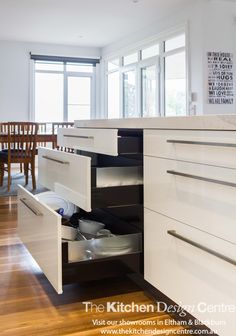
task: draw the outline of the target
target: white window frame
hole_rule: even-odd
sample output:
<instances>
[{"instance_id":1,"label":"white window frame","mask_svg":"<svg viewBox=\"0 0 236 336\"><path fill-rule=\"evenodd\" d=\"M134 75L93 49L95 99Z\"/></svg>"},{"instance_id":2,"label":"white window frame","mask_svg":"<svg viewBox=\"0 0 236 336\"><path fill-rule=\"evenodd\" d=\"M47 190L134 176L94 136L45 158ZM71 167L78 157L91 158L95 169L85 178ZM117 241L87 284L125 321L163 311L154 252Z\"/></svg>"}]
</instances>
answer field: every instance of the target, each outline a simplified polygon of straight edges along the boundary
<instances>
[{"instance_id":1,"label":"white window frame","mask_svg":"<svg viewBox=\"0 0 236 336\"><path fill-rule=\"evenodd\" d=\"M185 51L186 65L186 115L189 115L191 101L190 100L191 95L190 80L189 42L189 35L188 22L185 23L160 34L154 36L138 43L134 46L120 50L117 54L104 55L104 70L103 77L105 80L104 91L104 98L105 118L108 118L108 74L114 71L119 71L120 85L120 118L123 118L123 106L124 102L123 95L123 72L134 69L136 70L136 107L138 116L141 117L142 101L141 73L141 69L149 66L156 65L157 77L157 116L165 116L165 75L164 68L165 57L174 54ZM185 46L166 52L164 50L164 45L165 41L182 34L185 34ZM159 45L159 55L141 61L141 50L158 43ZM135 52L138 52L138 62L124 66L122 61L123 57ZM107 63L115 59L119 59L119 66L118 70L108 71Z\"/></svg>"},{"instance_id":2,"label":"white window frame","mask_svg":"<svg viewBox=\"0 0 236 336\"><path fill-rule=\"evenodd\" d=\"M30 60L31 83L30 84L30 120L35 121L36 114L35 113L35 73L46 73L59 74L63 74L63 96L64 94L63 101L63 121L66 122L68 121L68 77L89 77L91 81L91 89L90 104L91 108L90 115L90 119L96 118L96 67L93 66L93 72L75 72L66 70L66 62L62 62L63 64L63 71L51 70L36 70L35 65L35 60ZM52 61L48 63L53 63Z\"/></svg>"}]
</instances>

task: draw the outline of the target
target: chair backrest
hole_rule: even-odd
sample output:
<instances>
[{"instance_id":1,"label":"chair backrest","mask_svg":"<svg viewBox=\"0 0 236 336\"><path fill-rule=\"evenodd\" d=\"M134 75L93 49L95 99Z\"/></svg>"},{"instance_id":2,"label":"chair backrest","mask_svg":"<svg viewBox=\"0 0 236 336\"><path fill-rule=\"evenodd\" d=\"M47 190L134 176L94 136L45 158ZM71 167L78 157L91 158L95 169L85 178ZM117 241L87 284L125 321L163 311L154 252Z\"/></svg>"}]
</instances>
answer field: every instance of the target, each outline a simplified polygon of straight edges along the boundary
<instances>
[{"instance_id":1,"label":"chair backrest","mask_svg":"<svg viewBox=\"0 0 236 336\"><path fill-rule=\"evenodd\" d=\"M8 134L8 122L2 122L4 123L0 123L0 133L4 134ZM2 142L1 145L1 150L6 149L8 144L8 143L7 139L6 142Z\"/></svg>"},{"instance_id":2,"label":"chair backrest","mask_svg":"<svg viewBox=\"0 0 236 336\"><path fill-rule=\"evenodd\" d=\"M12 162L12 153L14 153L14 160L20 159L24 159L26 160L31 158L35 156L36 150L36 138L38 130L38 124L31 122L8 122L8 157Z\"/></svg>"},{"instance_id":3,"label":"chair backrest","mask_svg":"<svg viewBox=\"0 0 236 336\"><path fill-rule=\"evenodd\" d=\"M38 125L38 134L45 134L47 130L47 123L37 123ZM46 147L46 142L37 142L37 147Z\"/></svg>"},{"instance_id":4,"label":"chair backrest","mask_svg":"<svg viewBox=\"0 0 236 336\"><path fill-rule=\"evenodd\" d=\"M74 123L72 122L53 122L52 125L52 134L55 135L57 134L57 130L60 128L69 128L74 126ZM73 152L74 150L70 148L65 147L61 147L57 146L57 143L54 143L53 146L53 148L56 148L63 151L69 152Z\"/></svg>"}]
</instances>

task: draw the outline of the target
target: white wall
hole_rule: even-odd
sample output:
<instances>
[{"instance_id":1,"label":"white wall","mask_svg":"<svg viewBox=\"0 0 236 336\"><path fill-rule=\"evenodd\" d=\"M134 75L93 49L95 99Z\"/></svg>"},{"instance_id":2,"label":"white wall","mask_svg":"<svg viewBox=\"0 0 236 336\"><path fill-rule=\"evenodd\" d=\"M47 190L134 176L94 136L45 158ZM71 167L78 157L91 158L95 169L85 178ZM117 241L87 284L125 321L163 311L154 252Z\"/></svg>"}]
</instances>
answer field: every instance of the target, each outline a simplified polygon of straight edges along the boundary
<instances>
[{"instance_id":1,"label":"white wall","mask_svg":"<svg viewBox=\"0 0 236 336\"><path fill-rule=\"evenodd\" d=\"M235 92L235 99L233 105L212 105L207 103L207 59L206 54L208 51L225 52L230 52L234 54L234 64L236 65L236 2L230 1L210 0L205 6L204 16L204 20L203 24L204 28L203 43L204 41L203 50L204 60L202 73L203 75L204 101L203 106L203 110L205 114L225 114L236 113L236 66L234 68Z\"/></svg>"},{"instance_id":2,"label":"white wall","mask_svg":"<svg viewBox=\"0 0 236 336\"><path fill-rule=\"evenodd\" d=\"M218 51L233 52L235 56L234 60L236 65L236 40L235 36L236 30L236 2L225 0L197 0L195 4L187 6L174 14L174 16L166 18L149 26L145 29L134 34L126 36L127 38L107 46L102 49L102 54L103 58L116 55L122 50L134 47L138 42L159 34L177 26L187 23L188 27L189 43L189 66L190 92L194 92L197 96L196 109L196 114L231 113L236 113L236 102L232 105L208 105L207 100L207 59L206 55L207 51ZM105 104L103 96L103 108Z\"/></svg>"},{"instance_id":3,"label":"white wall","mask_svg":"<svg viewBox=\"0 0 236 336\"><path fill-rule=\"evenodd\" d=\"M26 121L29 119L30 107L30 66L29 53L62 56L89 57L100 57L100 48L83 48L79 47L43 44L34 43L14 42L0 41L0 121Z\"/></svg>"}]
</instances>

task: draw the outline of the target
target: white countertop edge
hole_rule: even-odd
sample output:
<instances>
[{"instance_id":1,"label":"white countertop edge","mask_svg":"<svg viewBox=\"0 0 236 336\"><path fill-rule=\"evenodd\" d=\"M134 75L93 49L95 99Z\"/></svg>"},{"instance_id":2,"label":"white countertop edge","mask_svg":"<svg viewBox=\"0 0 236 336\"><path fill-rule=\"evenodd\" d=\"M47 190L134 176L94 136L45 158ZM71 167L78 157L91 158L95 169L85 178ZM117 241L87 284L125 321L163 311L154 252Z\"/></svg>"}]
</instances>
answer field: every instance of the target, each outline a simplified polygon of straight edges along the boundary
<instances>
[{"instance_id":1,"label":"white countertop edge","mask_svg":"<svg viewBox=\"0 0 236 336\"><path fill-rule=\"evenodd\" d=\"M138 129L136 128L145 129L178 129L209 130L236 130L236 115L221 115L214 115L175 117L166 117L144 118L136 118L114 119L104 119L82 120L75 120L75 127L84 128L121 128Z\"/></svg>"}]
</instances>

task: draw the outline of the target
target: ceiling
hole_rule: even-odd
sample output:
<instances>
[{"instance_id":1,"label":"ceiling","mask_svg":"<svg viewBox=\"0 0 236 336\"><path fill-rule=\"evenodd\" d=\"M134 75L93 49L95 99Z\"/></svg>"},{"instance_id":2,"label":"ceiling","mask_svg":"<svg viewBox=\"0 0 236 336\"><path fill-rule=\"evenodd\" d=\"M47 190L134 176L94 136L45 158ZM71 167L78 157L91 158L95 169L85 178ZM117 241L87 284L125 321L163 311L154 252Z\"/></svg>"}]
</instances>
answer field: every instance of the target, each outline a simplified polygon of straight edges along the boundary
<instances>
[{"instance_id":1,"label":"ceiling","mask_svg":"<svg viewBox=\"0 0 236 336\"><path fill-rule=\"evenodd\" d=\"M127 35L142 29L153 22L161 19L171 14L187 5L195 0L0 0L0 40L24 41L86 46L102 47L110 43L123 38Z\"/></svg>"}]
</instances>

